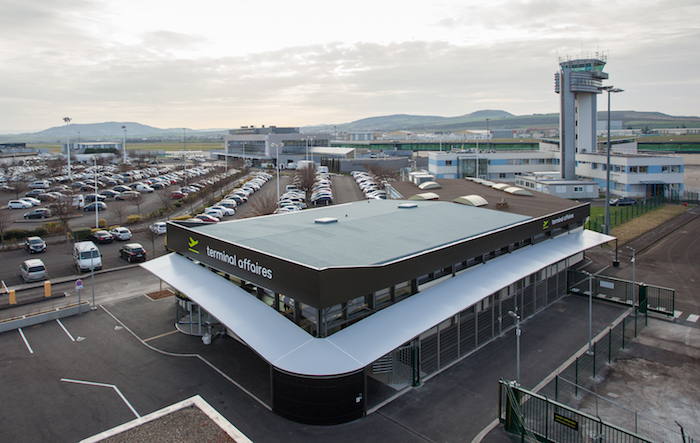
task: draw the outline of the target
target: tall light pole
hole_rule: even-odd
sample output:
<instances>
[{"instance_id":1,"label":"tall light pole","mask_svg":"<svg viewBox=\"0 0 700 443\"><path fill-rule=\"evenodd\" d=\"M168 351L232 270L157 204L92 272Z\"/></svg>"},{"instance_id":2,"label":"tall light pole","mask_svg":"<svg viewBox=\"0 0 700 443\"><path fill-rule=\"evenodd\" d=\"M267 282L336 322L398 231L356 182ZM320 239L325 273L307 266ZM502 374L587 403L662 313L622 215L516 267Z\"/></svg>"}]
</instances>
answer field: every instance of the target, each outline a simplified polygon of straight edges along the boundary
<instances>
[{"instance_id":1,"label":"tall light pole","mask_svg":"<svg viewBox=\"0 0 700 443\"><path fill-rule=\"evenodd\" d=\"M486 118L487 130L487 149L490 150L490 138L489 121L491 119L487 118Z\"/></svg>"},{"instance_id":2,"label":"tall light pole","mask_svg":"<svg viewBox=\"0 0 700 443\"><path fill-rule=\"evenodd\" d=\"M276 149L276 158L277 180L277 200L279 203L280 197L280 176L279 153L280 148L284 146L284 143L272 143L270 146Z\"/></svg>"},{"instance_id":3,"label":"tall light pole","mask_svg":"<svg viewBox=\"0 0 700 443\"><path fill-rule=\"evenodd\" d=\"M606 155L607 159L606 164L606 181L605 214L605 223L604 234L609 235L610 231L610 172L611 166L610 162L611 150L611 141L610 137L611 133L610 127L611 123L611 103L610 94L613 93L623 92L623 90L612 86L604 86L599 89L607 92L607 151Z\"/></svg>"},{"instance_id":4,"label":"tall light pole","mask_svg":"<svg viewBox=\"0 0 700 443\"><path fill-rule=\"evenodd\" d=\"M97 195L98 182L97 175L97 155L93 156L94 164L94 188L95 186L94 194L95 214L96 228L100 229L99 228L99 214L98 216L99 208L99 203Z\"/></svg>"},{"instance_id":5,"label":"tall light pole","mask_svg":"<svg viewBox=\"0 0 700 443\"><path fill-rule=\"evenodd\" d=\"M636 260L635 253L636 253L635 249L629 246L626 247L632 251L632 257L631 262L633 266L633 284L632 288L633 302L633 313L636 317L636 281L635 268Z\"/></svg>"},{"instance_id":6,"label":"tall light pole","mask_svg":"<svg viewBox=\"0 0 700 443\"><path fill-rule=\"evenodd\" d=\"M315 138L315 136L309 136L303 139L307 141L306 146L306 156L305 158L308 162L309 158L309 146Z\"/></svg>"},{"instance_id":7,"label":"tall light pole","mask_svg":"<svg viewBox=\"0 0 700 443\"><path fill-rule=\"evenodd\" d=\"M183 167L185 182L185 186L189 185L188 184L187 170L186 169L187 163L186 142L186 128L183 128Z\"/></svg>"},{"instance_id":8,"label":"tall light pole","mask_svg":"<svg viewBox=\"0 0 700 443\"><path fill-rule=\"evenodd\" d=\"M71 170L70 155L71 157L70 146L68 127L72 119L73 118L65 117L63 119L66 125L67 143L67 144L68 172L68 177L69 181L72 180Z\"/></svg>"},{"instance_id":9,"label":"tall light pole","mask_svg":"<svg viewBox=\"0 0 700 443\"><path fill-rule=\"evenodd\" d=\"M516 381L519 386L520 384L520 338L521 334L520 323L520 316L513 311L508 311L508 315L514 318L516 323Z\"/></svg>"},{"instance_id":10,"label":"tall light pole","mask_svg":"<svg viewBox=\"0 0 700 443\"><path fill-rule=\"evenodd\" d=\"M126 153L126 148L127 150L126 144L127 130L126 126L122 126L123 132L124 130L123 149L123 163L126 163L127 156Z\"/></svg>"},{"instance_id":11,"label":"tall light pole","mask_svg":"<svg viewBox=\"0 0 700 443\"><path fill-rule=\"evenodd\" d=\"M583 274L584 273L588 276L589 284L589 348L587 352L589 355L593 355L592 340L592 305L593 283L593 275L587 271L583 270Z\"/></svg>"}]
</instances>

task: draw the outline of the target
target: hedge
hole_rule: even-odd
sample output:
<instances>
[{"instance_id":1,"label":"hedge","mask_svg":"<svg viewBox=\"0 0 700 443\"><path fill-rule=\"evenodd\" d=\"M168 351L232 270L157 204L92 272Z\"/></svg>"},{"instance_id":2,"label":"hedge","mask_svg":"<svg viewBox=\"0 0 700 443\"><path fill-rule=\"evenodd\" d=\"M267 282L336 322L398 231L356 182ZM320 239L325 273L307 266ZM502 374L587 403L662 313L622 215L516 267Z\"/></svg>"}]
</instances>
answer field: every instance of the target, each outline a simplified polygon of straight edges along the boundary
<instances>
[{"instance_id":1,"label":"hedge","mask_svg":"<svg viewBox=\"0 0 700 443\"><path fill-rule=\"evenodd\" d=\"M126 221L127 224L132 224L139 223L143 221L143 216L140 214L135 214L127 216Z\"/></svg>"},{"instance_id":2,"label":"hedge","mask_svg":"<svg viewBox=\"0 0 700 443\"><path fill-rule=\"evenodd\" d=\"M12 229L4 231L3 234L5 240L16 239L23 239L27 237L34 236L46 236L48 232L44 227L40 227L33 230L23 229Z\"/></svg>"},{"instance_id":3,"label":"hedge","mask_svg":"<svg viewBox=\"0 0 700 443\"><path fill-rule=\"evenodd\" d=\"M75 241L82 241L87 240L92 232L92 229L88 227L80 227L78 228L74 228L71 232L71 236L74 240Z\"/></svg>"}]
</instances>

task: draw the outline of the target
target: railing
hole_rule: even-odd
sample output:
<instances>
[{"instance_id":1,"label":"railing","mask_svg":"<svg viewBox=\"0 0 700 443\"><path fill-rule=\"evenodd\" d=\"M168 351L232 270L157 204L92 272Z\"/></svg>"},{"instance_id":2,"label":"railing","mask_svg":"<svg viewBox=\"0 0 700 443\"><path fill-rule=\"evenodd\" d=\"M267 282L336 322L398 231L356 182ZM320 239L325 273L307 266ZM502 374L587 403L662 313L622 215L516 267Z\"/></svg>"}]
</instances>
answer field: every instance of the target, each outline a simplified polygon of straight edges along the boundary
<instances>
[{"instance_id":1,"label":"railing","mask_svg":"<svg viewBox=\"0 0 700 443\"><path fill-rule=\"evenodd\" d=\"M654 209L658 208L664 204L664 197L660 195L645 200L639 201L635 205L619 206L615 206L611 207L610 220L610 228L617 226L633 218L647 213ZM591 216L586 226L589 229L598 232L602 232L602 228L605 224L605 214L598 216Z\"/></svg>"}]
</instances>

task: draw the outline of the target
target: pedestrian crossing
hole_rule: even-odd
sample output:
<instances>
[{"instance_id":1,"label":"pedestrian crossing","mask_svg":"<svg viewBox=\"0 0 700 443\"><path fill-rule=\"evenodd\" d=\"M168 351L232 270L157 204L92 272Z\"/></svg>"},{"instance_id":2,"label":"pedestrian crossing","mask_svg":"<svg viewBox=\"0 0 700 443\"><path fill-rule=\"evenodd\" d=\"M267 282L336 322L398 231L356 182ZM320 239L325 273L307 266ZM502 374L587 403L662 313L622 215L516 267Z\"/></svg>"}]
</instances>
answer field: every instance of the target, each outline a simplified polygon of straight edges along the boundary
<instances>
[{"instance_id":1,"label":"pedestrian crossing","mask_svg":"<svg viewBox=\"0 0 700 443\"><path fill-rule=\"evenodd\" d=\"M684 320L691 323L697 323L700 318L700 315L694 314L688 314L686 318L680 318L685 315L683 311L674 310L674 319L679 319Z\"/></svg>"}]
</instances>

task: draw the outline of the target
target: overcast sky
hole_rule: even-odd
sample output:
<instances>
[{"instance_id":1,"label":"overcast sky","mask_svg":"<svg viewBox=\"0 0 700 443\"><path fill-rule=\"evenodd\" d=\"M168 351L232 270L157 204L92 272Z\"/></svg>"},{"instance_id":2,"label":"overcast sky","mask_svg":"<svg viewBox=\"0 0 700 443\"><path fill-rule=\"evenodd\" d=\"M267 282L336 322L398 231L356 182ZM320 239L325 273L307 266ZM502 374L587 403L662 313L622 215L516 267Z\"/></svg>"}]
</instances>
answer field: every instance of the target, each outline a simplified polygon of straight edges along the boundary
<instances>
[{"instance_id":1,"label":"overcast sky","mask_svg":"<svg viewBox=\"0 0 700 443\"><path fill-rule=\"evenodd\" d=\"M2 0L0 27L0 133L31 131L62 125L62 117L73 117L73 123L133 121L162 128L234 128L244 125L296 126L345 123L367 117L397 114L457 116L485 109L500 109L517 115L558 112L558 97L553 88L559 57L603 53L608 57L609 84L626 90L613 96L613 110L657 111L673 115L700 115L700 3L696 0L593 1L567 0L446 0L424 1L354 0L350 2L295 0L203 0L196 2L153 0ZM598 109L606 109L606 101L601 98Z\"/></svg>"}]
</instances>

